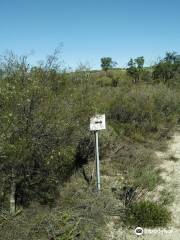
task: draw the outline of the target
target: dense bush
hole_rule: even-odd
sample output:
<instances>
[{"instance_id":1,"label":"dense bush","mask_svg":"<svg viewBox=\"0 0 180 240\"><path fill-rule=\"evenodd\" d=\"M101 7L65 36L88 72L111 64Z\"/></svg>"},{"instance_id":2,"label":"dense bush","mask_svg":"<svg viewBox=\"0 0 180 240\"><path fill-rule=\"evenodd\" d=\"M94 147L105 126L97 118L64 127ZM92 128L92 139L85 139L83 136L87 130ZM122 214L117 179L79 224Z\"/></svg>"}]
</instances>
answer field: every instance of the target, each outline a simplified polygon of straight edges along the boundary
<instances>
[{"instance_id":1,"label":"dense bush","mask_svg":"<svg viewBox=\"0 0 180 240\"><path fill-rule=\"evenodd\" d=\"M148 201L143 201L132 204L130 207L129 206L126 210L125 222L130 225L144 227L165 227L170 222L171 218L170 214L166 208L163 205L155 203Z\"/></svg>"},{"instance_id":2,"label":"dense bush","mask_svg":"<svg viewBox=\"0 0 180 240\"><path fill-rule=\"evenodd\" d=\"M104 228L107 220L107 216L113 211L115 205L110 192L103 192L100 194L86 186L80 177L76 182L74 178L69 184L62 189L59 205L55 209L51 209L36 204L31 206L27 209L21 211L14 216L12 216L6 213L0 215L0 239L13 240L11 239L26 240L33 240L37 239L41 240L58 239L69 240L74 239L84 240L99 239L105 239L105 233Z\"/></svg>"},{"instance_id":3,"label":"dense bush","mask_svg":"<svg viewBox=\"0 0 180 240\"><path fill-rule=\"evenodd\" d=\"M163 126L167 124L173 124L177 121L177 117L180 111L179 106L180 99L178 95L175 90L169 89L165 86L161 84L159 85L148 86L144 85L140 86L129 89L129 91L119 94L112 104L110 108L110 118L114 122L113 125L116 126L115 123L117 123L119 127L126 135L131 136L135 135L135 138L138 131L141 135L145 135L151 132L156 132Z\"/></svg>"},{"instance_id":4,"label":"dense bush","mask_svg":"<svg viewBox=\"0 0 180 240\"><path fill-rule=\"evenodd\" d=\"M88 79L83 79L84 72L78 74L84 81L79 87L76 83L69 83L70 89L63 84L61 84L64 78L64 73L59 73L57 69L51 68L52 62L49 68L43 66L35 68L30 68L25 58L19 58L13 55L1 62L3 73L0 80L0 103L1 107L0 118L1 125L0 132L1 137L0 142L0 172L3 173L1 181L1 201L5 202L10 196L14 198L17 204L24 206L35 200L45 203L53 203L58 195L58 187L71 176L75 167L75 161L78 152L77 148L80 142L85 138L88 131L89 118L94 112L93 108L94 106L92 97L87 92ZM93 84L88 91L91 92Z\"/></svg>"},{"instance_id":5,"label":"dense bush","mask_svg":"<svg viewBox=\"0 0 180 240\"><path fill-rule=\"evenodd\" d=\"M110 77L106 76L100 78L96 81L98 81L98 85L102 87L103 86L111 86L112 84L112 79Z\"/></svg>"}]
</instances>

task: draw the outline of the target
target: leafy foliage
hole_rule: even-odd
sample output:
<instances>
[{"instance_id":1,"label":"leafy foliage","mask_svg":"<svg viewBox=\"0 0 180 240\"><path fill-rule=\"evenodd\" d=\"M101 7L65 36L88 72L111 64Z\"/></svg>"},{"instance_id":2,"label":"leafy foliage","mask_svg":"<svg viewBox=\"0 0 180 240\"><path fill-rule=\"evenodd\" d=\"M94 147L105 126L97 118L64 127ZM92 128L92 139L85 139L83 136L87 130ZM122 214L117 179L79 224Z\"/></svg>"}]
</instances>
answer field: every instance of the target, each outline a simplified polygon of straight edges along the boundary
<instances>
[{"instance_id":1,"label":"leafy foliage","mask_svg":"<svg viewBox=\"0 0 180 240\"><path fill-rule=\"evenodd\" d=\"M142 56L140 57L139 57L133 60L132 58L129 60L128 65L127 71L128 75L129 75L133 78L135 83L140 80L141 75L142 75L144 63L144 57Z\"/></svg>"},{"instance_id":2,"label":"leafy foliage","mask_svg":"<svg viewBox=\"0 0 180 240\"><path fill-rule=\"evenodd\" d=\"M170 123L176 121L179 113L179 97L174 91L169 89L165 86L161 84L162 85L150 86L141 86L135 87L131 89L123 94L121 94L115 99L110 108L110 118L114 121L125 131L125 134L129 136L136 133L145 134L152 132L157 132L161 128L162 124Z\"/></svg>"},{"instance_id":3,"label":"leafy foliage","mask_svg":"<svg viewBox=\"0 0 180 240\"><path fill-rule=\"evenodd\" d=\"M105 58L101 58L101 66L104 71L106 71L110 69L116 65L118 64L114 62L113 63L112 58L108 57L103 57Z\"/></svg>"}]
</instances>

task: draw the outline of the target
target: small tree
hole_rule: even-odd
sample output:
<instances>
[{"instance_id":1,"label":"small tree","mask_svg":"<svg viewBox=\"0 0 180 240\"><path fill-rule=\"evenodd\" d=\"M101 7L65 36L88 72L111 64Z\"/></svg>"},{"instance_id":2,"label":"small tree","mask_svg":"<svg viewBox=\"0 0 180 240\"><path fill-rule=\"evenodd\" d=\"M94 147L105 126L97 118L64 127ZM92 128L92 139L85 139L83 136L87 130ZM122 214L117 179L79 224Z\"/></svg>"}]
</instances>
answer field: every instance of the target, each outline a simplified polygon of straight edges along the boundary
<instances>
[{"instance_id":1,"label":"small tree","mask_svg":"<svg viewBox=\"0 0 180 240\"><path fill-rule=\"evenodd\" d=\"M175 61L176 56L176 52L166 52L166 55L164 59L165 62L174 63Z\"/></svg>"},{"instance_id":2,"label":"small tree","mask_svg":"<svg viewBox=\"0 0 180 240\"><path fill-rule=\"evenodd\" d=\"M134 82L138 81L137 80L137 71L135 63L133 59L131 58L128 63L128 68L126 70L128 75L132 77Z\"/></svg>"},{"instance_id":3,"label":"small tree","mask_svg":"<svg viewBox=\"0 0 180 240\"><path fill-rule=\"evenodd\" d=\"M36 200L42 203L52 203L55 199L58 193L58 186L69 177L73 168L73 162L75 158L75 143L73 146L71 137L74 133L72 125L72 111L63 111L71 106L64 99L65 95L56 93L52 87L50 75L53 77L51 69L37 68L31 69L27 63L25 57L17 57L12 55L7 57L0 62L4 70L4 74L0 81L0 100L1 104L0 119L0 174L1 176L0 185L1 194L0 199L4 200L9 199L9 208L11 213L14 214L16 209L17 204L23 206L27 205L31 200Z\"/></svg>"},{"instance_id":4,"label":"small tree","mask_svg":"<svg viewBox=\"0 0 180 240\"><path fill-rule=\"evenodd\" d=\"M137 57L134 61L136 64L138 69L143 69L144 63L144 58L142 55L141 57Z\"/></svg>"},{"instance_id":5,"label":"small tree","mask_svg":"<svg viewBox=\"0 0 180 240\"><path fill-rule=\"evenodd\" d=\"M166 52L166 53L165 57L158 62L154 67L153 76L155 80L162 81L165 83L170 82L168 81L172 79L177 75L179 75L179 71L180 65L177 61L176 63L176 57L175 52Z\"/></svg>"},{"instance_id":6,"label":"small tree","mask_svg":"<svg viewBox=\"0 0 180 240\"><path fill-rule=\"evenodd\" d=\"M134 60L136 64L137 70L137 74L138 82L140 80L142 72L143 72L144 61L144 57L142 56L140 57L139 57Z\"/></svg>"},{"instance_id":7,"label":"small tree","mask_svg":"<svg viewBox=\"0 0 180 240\"><path fill-rule=\"evenodd\" d=\"M103 57L105 58L101 58L101 68L106 72L113 67L113 63L112 58L108 57Z\"/></svg>"},{"instance_id":8,"label":"small tree","mask_svg":"<svg viewBox=\"0 0 180 240\"><path fill-rule=\"evenodd\" d=\"M139 57L133 60L132 57L128 63L127 73L132 77L133 77L133 79L135 83L140 80L141 75L143 71L144 61L144 57L142 56L140 57Z\"/></svg>"}]
</instances>

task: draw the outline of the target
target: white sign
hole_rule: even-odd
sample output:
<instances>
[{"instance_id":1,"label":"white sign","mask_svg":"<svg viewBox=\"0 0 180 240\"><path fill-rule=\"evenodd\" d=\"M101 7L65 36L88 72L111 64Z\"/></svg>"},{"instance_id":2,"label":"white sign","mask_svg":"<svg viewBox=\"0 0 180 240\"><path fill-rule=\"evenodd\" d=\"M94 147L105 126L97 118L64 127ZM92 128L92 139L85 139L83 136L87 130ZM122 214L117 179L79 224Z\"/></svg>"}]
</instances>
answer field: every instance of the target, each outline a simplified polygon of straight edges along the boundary
<instances>
[{"instance_id":1,"label":"white sign","mask_svg":"<svg viewBox=\"0 0 180 240\"><path fill-rule=\"evenodd\" d=\"M90 119L90 131L96 131L106 129L105 116L105 114L103 114L101 115L99 114L95 116Z\"/></svg>"}]
</instances>

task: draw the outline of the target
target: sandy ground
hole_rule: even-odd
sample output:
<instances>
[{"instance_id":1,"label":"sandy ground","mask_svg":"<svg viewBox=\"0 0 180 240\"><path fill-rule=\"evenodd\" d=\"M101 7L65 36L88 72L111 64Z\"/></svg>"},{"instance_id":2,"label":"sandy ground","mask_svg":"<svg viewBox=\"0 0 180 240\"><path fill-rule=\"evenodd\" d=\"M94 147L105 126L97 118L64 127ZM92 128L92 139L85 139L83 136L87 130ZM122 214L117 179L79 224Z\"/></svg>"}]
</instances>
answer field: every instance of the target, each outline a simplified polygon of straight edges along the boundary
<instances>
[{"instance_id":1,"label":"sandy ground","mask_svg":"<svg viewBox=\"0 0 180 240\"><path fill-rule=\"evenodd\" d=\"M131 231L124 229L115 229L114 226L113 221L109 223L107 227L108 227L109 231L108 238L110 240L132 240L136 239L149 240L180 240L180 130L177 130L168 144L168 148L166 152L156 152L157 156L161 159L161 163L160 168L162 171L161 175L164 180L163 186L158 186L162 189L166 189L174 194L174 199L173 203L169 207L170 212L171 210L172 216L172 222L170 226L166 229L144 229L144 234L138 237L132 229Z\"/></svg>"}]
</instances>

